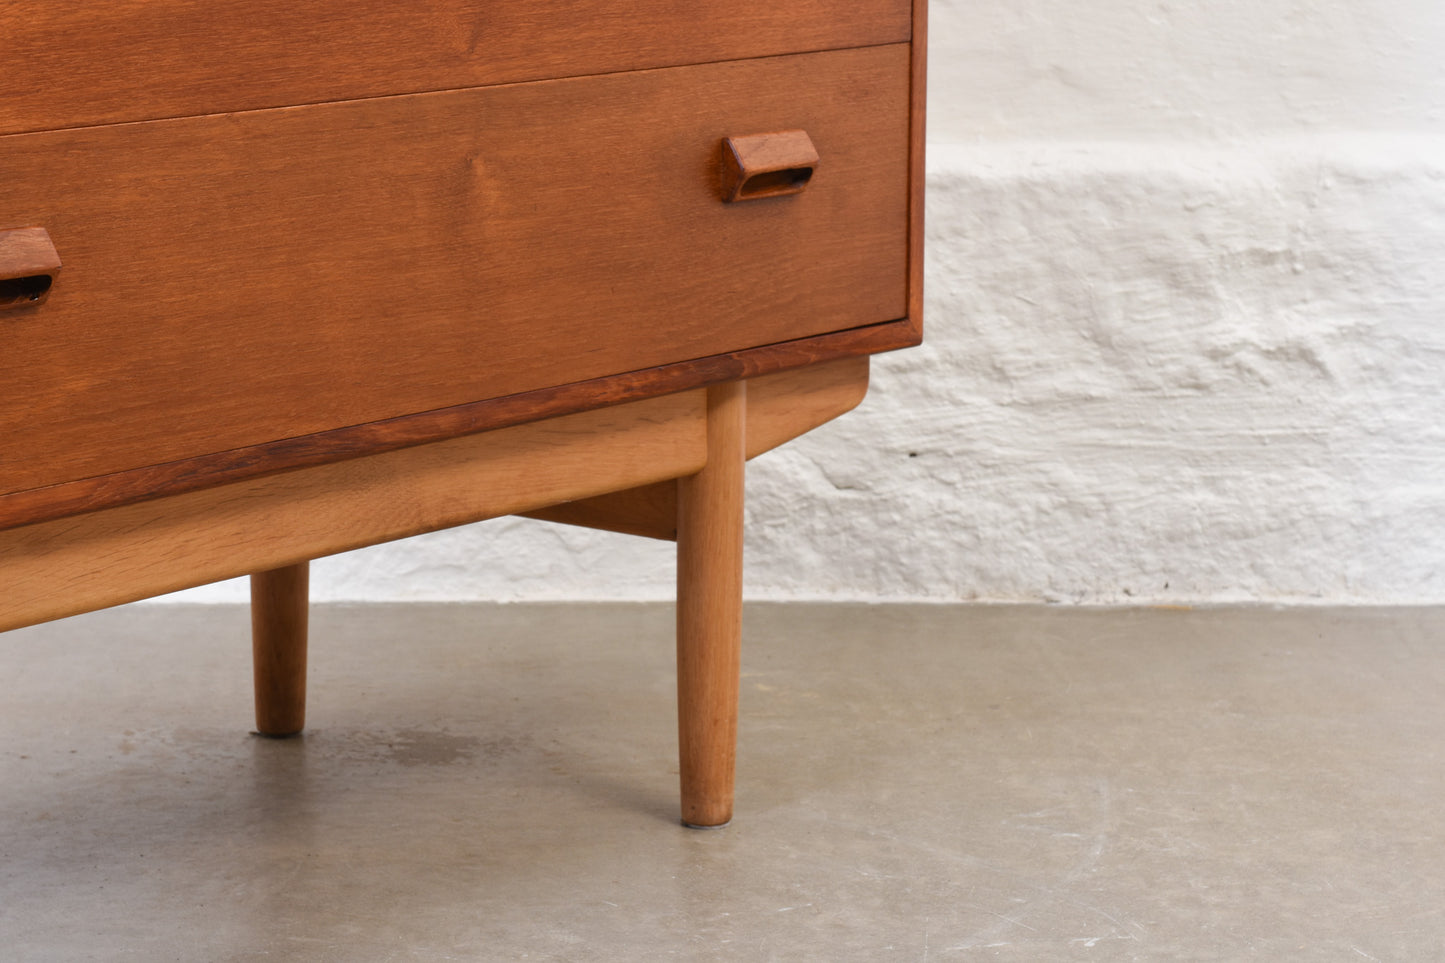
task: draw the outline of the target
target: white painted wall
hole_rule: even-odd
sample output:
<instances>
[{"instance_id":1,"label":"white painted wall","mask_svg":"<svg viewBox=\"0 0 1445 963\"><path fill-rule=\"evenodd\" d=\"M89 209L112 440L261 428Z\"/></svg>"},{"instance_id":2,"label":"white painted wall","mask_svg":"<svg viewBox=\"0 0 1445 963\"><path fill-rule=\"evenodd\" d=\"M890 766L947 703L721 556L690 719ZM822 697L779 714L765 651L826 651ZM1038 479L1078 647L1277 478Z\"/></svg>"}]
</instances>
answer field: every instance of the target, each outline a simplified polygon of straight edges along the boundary
<instances>
[{"instance_id":1,"label":"white painted wall","mask_svg":"<svg viewBox=\"0 0 1445 963\"><path fill-rule=\"evenodd\" d=\"M1445 603L1445 3L1425 0L938 0L933 3L927 346L880 360L871 395L858 412L752 464L747 587L752 598L977 599L1195 603L1225 600ZM670 546L517 520L500 520L321 562L313 594L322 599L669 598L673 590ZM188 593L189 599L243 598L235 583Z\"/></svg>"}]
</instances>

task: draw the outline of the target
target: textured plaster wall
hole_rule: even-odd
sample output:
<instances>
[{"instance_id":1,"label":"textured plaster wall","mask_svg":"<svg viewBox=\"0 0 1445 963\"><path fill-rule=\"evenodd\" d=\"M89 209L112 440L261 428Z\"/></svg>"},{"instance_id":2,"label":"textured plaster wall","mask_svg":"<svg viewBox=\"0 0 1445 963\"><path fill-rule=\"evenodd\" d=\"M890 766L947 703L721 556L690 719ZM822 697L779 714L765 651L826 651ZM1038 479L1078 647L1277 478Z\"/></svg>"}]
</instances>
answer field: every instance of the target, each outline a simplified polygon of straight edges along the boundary
<instances>
[{"instance_id":1,"label":"textured plaster wall","mask_svg":"<svg viewBox=\"0 0 1445 963\"><path fill-rule=\"evenodd\" d=\"M1196 602L1228 601L1445 602L1445 56L1445 5L1435 0L960 0L932 4L927 346L879 360L870 397L857 412L751 465L747 588L751 597ZM517 520L501 520L321 562L314 573L317 598L394 599L670 598L671 546ZM189 593L190 598L242 598L235 583Z\"/></svg>"}]
</instances>

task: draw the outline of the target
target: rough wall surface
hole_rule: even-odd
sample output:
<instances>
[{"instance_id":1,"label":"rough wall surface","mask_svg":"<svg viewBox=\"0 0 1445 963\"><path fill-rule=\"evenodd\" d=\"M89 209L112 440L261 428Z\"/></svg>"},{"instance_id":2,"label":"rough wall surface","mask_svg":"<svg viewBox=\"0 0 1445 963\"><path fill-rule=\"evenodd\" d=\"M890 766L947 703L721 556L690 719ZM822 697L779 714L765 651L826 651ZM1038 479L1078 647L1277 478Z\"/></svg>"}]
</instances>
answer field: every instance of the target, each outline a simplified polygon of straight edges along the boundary
<instances>
[{"instance_id":1,"label":"rough wall surface","mask_svg":"<svg viewBox=\"0 0 1445 963\"><path fill-rule=\"evenodd\" d=\"M1445 4L1415 0L1144 0L960 2L932 5L927 346L878 360L869 398L857 412L751 465L747 592L757 598L1060 600L1072 602L1445 602L1445 57ZM322 599L669 598L672 593L671 546L519 520L501 520L318 563L313 594ZM241 599L244 587L230 583L187 597Z\"/></svg>"}]
</instances>

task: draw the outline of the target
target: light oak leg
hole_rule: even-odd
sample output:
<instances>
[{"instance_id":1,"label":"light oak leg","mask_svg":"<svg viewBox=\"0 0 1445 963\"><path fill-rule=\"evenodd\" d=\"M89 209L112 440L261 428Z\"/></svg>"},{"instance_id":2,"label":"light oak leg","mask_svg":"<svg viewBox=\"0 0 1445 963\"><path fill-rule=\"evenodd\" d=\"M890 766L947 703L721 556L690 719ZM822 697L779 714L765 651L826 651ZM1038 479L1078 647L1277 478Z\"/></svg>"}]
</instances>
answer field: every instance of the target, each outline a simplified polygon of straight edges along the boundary
<instances>
[{"instance_id":1,"label":"light oak leg","mask_svg":"<svg viewBox=\"0 0 1445 963\"><path fill-rule=\"evenodd\" d=\"M264 736L281 737L298 734L304 728L306 684L309 562L302 563L252 574L251 579L252 624L256 717L256 730Z\"/></svg>"},{"instance_id":2,"label":"light oak leg","mask_svg":"<svg viewBox=\"0 0 1445 963\"><path fill-rule=\"evenodd\" d=\"M707 401L707 465L700 473L678 480L678 547L677 652L682 820L685 825L702 828L726 825L732 816L740 661L745 443L745 382L709 387Z\"/></svg>"}]
</instances>

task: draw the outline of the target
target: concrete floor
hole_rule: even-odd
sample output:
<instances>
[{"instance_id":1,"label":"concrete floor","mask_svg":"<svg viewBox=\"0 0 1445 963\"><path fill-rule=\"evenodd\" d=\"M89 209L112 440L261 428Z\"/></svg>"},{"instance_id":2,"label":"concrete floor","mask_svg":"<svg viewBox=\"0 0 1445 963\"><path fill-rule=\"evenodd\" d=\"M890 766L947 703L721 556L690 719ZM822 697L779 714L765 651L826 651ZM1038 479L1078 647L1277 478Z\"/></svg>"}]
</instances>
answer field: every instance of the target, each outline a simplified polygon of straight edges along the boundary
<instances>
[{"instance_id":1,"label":"concrete floor","mask_svg":"<svg viewBox=\"0 0 1445 963\"><path fill-rule=\"evenodd\" d=\"M305 738L279 742L249 736L247 613L236 607L130 607L0 636L7 688L0 774L0 958L7 960L1056 960L1442 960L1445 941L1445 610L1109 610L1013 607L754 606L747 615L737 819L722 832L693 832L677 825L669 607L644 605L318 607L313 620L311 728Z\"/></svg>"}]
</instances>

